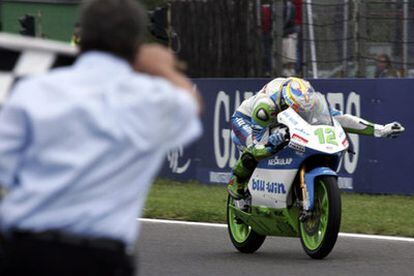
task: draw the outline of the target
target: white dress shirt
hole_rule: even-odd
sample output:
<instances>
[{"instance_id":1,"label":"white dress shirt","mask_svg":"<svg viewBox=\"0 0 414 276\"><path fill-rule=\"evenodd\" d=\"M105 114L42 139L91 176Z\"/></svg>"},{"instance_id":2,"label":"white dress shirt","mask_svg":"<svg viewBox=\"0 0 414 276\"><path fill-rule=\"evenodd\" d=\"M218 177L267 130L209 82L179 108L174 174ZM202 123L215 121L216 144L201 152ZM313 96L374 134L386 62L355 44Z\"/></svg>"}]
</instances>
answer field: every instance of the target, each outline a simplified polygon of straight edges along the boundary
<instances>
[{"instance_id":1,"label":"white dress shirt","mask_svg":"<svg viewBox=\"0 0 414 276\"><path fill-rule=\"evenodd\" d=\"M131 246L137 237L137 219L140 215L144 205L148 189L162 163L166 153L170 149L191 142L201 134L201 127L195 100L185 91L160 78L136 73L125 60L102 52L89 52L82 55L73 66L54 70L42 76L28 78L19 82L0 112L0 182L8 191L0 206L0 223L3 231L14 229L34 231L57 230L88 237L106 237L120 240Z\"/></svg>"}]
</instances>

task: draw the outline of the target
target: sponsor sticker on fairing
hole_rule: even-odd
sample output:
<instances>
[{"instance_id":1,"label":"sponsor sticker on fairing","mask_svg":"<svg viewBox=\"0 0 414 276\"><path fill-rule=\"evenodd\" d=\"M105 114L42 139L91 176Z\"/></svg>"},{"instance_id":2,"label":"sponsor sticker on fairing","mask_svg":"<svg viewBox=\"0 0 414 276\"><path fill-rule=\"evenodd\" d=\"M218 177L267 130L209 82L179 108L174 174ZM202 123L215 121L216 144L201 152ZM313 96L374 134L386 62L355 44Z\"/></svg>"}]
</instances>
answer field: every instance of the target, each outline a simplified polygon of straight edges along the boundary
<instances>
[{"instance_id":1,"label":"sponsor sticker on fairing","mask_svg":"<svg viewBox=\"0 0 414 276\"><path fill-rule=\"evenodd\" d=\"M343 146L347 147L349 144L348 140L347 139L346 137L342 142Z\"/></svg>"},{"instance_id":2,"label":"sponsor sticker on fairing","mask_svg":"<svg viewBox=\"0 0 414 276\"><path fill-rule=\"evenodd\" d=\"M268 160L268 165L278 165L280 166L289 165L293 162L293 158L278 158L278 156L274 156L272 159Z\"/></svg>"},{"instance_id":3,"label":"sponsor sticker on fairing","mask_svg":"<svg viewBox=\"0 0 414 276\"><path fill-rule=\"evenodd\" d=\"M288 147L293 149L294 150L299 153L304 153L306 149L305 150L305 146L302 145L294 142L295 141L291 141L288 145Z\"/></svg>"},{"instance_id":4,"label":"sponsor sticker on fairing","mask_svg":"<svg viewBox=\"0 0 414 276\"><path fill-rule=\"evenodd\" d=\"M293 133L292 140L296 140L299 141L304 144L308 143L308 140L299 135L295 133L294 135Z\"/></svg>"},{"instance_id":5,"label":"sponsor sticker on fairing","mask_svg":"<svg viewBox=\"0 0 414 276\"><path fill-rule=\"evenodd\" d=\"M253 179L252 184L252 188L254 191L258 191L270 193L275 194L286 194L286 189L284 184L283 183L273 182L267 182L263 180L257 179Z\"/></svg>"}]
</instances>

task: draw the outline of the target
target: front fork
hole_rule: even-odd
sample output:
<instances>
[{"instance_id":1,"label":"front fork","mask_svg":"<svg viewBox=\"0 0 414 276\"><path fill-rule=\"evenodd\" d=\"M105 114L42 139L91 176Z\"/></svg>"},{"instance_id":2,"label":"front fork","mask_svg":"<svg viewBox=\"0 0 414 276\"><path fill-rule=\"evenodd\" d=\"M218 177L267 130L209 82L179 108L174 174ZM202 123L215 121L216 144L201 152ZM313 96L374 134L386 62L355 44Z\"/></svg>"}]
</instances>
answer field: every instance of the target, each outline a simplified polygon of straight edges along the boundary
<instances>
[{"instance_id":1,"label":"front fork","mask_svg":"<svg viewBox=\"0 0 414 276\"><path fill-rule=\"evenodd\" d=\"M317 177L325 175L337 177L337 173L332 170L331 168L327 167L317 167L311 170L306 172L306 168L303 164L299 172L299 178L302 198L301 211L299 218L302 222L309 218L312 213L314 206L315 180Z\"/></svg>"},{"instance_id":2,"label":"front fork","mask_svg":"<svg viewBox=\"0 0 414 276\"><path fill-rule=\"evenodd\" d=\"M309 196L305 182L305 172L306 168L304 164L299 171L299 176L301 192L302 196L303 204L303 209L305 210L309 210Z\"/></svg>"},{"instance_id":3,"label":"front fork","mask_svg":"<svg viewBox=\"0 0 414 276\"><path fill-rule=\"evenodd\" d=\"M311 215L313 213L309 210L310 204L309 195L305 181L305 176L306 166L302 165L299 172L299 182L301 191L302 199L301 210L299 216L299 220L302 222L306 221Z\"/></svg>"}]
</instances>

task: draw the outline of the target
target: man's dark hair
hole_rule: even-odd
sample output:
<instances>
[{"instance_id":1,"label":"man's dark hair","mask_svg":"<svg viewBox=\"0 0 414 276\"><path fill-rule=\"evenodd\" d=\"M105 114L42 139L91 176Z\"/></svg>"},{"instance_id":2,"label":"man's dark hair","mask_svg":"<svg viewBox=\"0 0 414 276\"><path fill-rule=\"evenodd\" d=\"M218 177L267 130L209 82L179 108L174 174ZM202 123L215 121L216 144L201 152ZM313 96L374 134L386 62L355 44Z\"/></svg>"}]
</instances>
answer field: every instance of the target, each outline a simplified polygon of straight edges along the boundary
<instances>
[{"instance_id":1,"label":"man's dark hair","mask_svg":"<svg viewBox=\"0 0 414 276\"><path fill-rule=\"evenodd\" d=\"M81 52L96 50L108 52L118 56L132 63L138 48L144 39L146 28L146 10L135 0L90 0L84 3L81 10L80 19L81 32L80 43Z\"/></svg>"}]
</instances>

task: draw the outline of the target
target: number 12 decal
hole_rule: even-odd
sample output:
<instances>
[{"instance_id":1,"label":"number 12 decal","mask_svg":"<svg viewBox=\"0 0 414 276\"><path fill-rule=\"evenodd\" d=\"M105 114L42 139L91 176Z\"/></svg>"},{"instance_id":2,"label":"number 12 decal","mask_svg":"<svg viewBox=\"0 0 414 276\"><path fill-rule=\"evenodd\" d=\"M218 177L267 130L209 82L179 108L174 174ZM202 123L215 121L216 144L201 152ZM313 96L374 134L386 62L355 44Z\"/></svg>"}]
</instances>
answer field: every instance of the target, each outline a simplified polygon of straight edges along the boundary
<instances>
[{"instance_id":1,"label":"number 12 decal","mask_svg":"<svg viewBox=\"0 0 414 276\"><path fill-rule=\"evenodd\" d=\"M330 128L319 128L315 130L314 134L318 137L320 144L324 144L326 143L330 144L337 145L335 132Z\"/></svg>"}]
</instances>

